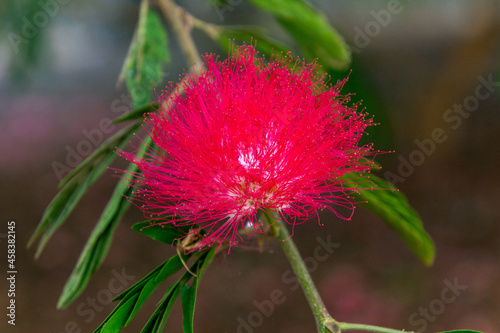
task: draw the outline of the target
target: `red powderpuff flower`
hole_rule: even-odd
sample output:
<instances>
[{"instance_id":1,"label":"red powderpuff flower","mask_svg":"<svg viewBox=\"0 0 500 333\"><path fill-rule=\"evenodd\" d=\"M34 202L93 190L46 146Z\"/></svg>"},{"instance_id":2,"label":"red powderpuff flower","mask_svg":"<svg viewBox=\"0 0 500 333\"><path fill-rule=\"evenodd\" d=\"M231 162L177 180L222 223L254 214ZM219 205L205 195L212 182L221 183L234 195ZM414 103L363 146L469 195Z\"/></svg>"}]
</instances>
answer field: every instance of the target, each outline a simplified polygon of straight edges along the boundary
<instances>
[{"instance_id":1,"label":"red powderpuff flower","mask_svg":"<svg viewBox=\"0 0 500 333\"><path fill-rule=\"evenodd\" d=\"M136 199L147 216L158 216L158 223L173 223L177 225L192 225L194 230L202 228L206 233L197 248L221 243L229 236L229 246L236 244L240 237L238 232L251 226L262 233L257 216L258 211L275 211L293 225L318 214L316 210L326 208L336 212L335 205L355 209L347 194L351 189L342 184L343 175L368 171L373 164L362 157L371 152L371 145L357 146L362 134L371 121L365 114L356 111L356 106L347 106L350 97L338 95L346 80L332 86L316 75L315 64L293 63L290 55L267 63L257 57L253 46L236 47L232 56L222 62L212 55L205 56L206 70L200 74L186 75L181 83L184 92L161 96L160 103L170 106L161 108L158 114L152 114L146 119L147 128L156 148L143 159L138 160L132 153L121 153L124 157L138 166L141 172L136 181Z\"/></svg>"}]
</instances>

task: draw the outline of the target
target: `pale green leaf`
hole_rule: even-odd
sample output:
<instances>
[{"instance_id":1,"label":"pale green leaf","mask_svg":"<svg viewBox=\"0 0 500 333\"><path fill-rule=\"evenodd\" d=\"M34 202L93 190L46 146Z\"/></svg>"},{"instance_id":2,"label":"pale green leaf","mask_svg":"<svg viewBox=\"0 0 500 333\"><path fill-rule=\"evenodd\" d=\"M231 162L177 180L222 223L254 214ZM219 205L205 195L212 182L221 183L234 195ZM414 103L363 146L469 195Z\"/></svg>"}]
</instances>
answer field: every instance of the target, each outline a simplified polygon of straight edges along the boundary
<instances>
[{"instance_id":1,"label":"pale green leaf","mask_svg":"<svg viewBox=\"0 0 500 333\"><path fill-rule=\"evenodd\" d=\"M153 9L149 8L147 1L142 1L141 6L138 23L126 58L118 82L125 80L135 108L145 104L149 103L151 95L155 86L162 81L164 75L163 70L164 65L169 62L170 56L167 46L168 39L166 31L161 21L160 17Z\"/></svg>"}]
</instances>

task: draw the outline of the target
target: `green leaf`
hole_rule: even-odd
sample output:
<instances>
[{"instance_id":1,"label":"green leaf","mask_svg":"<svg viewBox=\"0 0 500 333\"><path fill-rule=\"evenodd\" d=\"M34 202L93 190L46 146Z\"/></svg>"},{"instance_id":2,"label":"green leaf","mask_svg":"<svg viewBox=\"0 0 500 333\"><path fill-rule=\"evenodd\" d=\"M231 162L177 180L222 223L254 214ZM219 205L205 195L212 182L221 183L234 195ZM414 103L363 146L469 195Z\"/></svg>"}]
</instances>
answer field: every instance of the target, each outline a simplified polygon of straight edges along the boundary
<instances>
[{"instance_id":1,"label":"green leaf","mask_svg":"<svg viewBox=\"0 0 500 333\"><path fill-rule=\"evenodd\" d=\"M132 228L133 230L138 232L155 240L169 245L173 244L174 240L178 239L186 235L189 230L189 227L177 227L170 223L160 224L156 224L160 222L158 222L151 220L141 222L133 225Z\"/></svg>"},{"instance_id":2,"label":"green leaf","mask_svg":"<svg viewBox=\"0 0 500 333\"><path fill-rule=\"evenodd\" d=\"M194 316L196 297L198 283L196 282L200 279L196 278L193 284L194 285L190 287L186 285L183 286L181 294L181 298L183 313L183 329L184 333L194 333Z\"/></svg>"},{"instance_id":3,"label":"green leaf","mask_svg":"<svg viewBox=\"0 0 500 333\"><path fill-rule=\"evenodd\" d=\"M99 177L105 170L114 157L109 156L103 159L101 165L93 166L87 171L82 180L73 182L65 186L56 196L51 202L45 211L36 229L28 242L28 247L32 245L37 238L41 236L35 255L36 259L40 255L49 240L53 234L64 222L88 189Z\"/></svg>"},{"instance_id":4,"label":"green leaf","mask_svg":"<svg viewBox=\"0 0 500 333\"><path fill-rule=\"evenodd\" d=\"M371 182L373 186L373 190L367 189L357 189L361 200L366 200L368 203L362 203L363 206L369 209L381 217L387 224L391 228L398 234L412 251L421 259L424 264L429 265L433 263L435 255L435 246L430 236L425 230L422 222L418 214L409 204L407 198L392 185L371 173L368 179L361 184L361 188L365 186L366 182ZM360 178L356 179L352 174L345 179L346 185L355 188L360 183Z\"/></svg>"},{"instance_id":5,"label":"green leaf","mask_svg":"<svg viewBox=\"0 0 500 333\"><path fill-rule=\"evenodd\" d=\"M61 188L74 179L83 175L91 168L102 164L102 159L110 155L114 158L117 156L114 152L117 148L121 148L127 144L131 138L140 127L141 123L137 123L125 128L124 128L112 136L103 143L89 156L66 176L58 185Z\"/></svg>"},{"instance_id":6,"label":"green leaf","mask_svg":"<svg viewBox=\"0 0 500 333\"><path fill-rule=\"evenodd\" d=\"M296 40L303 50L307 58L310 60L317 58L319 62L334 69L344 69L348 67L351 59L350 50L339 33L329 24L327 18L304 0L249 0L256 6L272 14L289 34Z\"/></svg>"},{"instance_id":7,"label":"green leaf","mask_svg":"<svg viewBox=\"0 0 500 333\"><path fill-rule=\"evenodd\" d=\"M215 255L215 248L203 252L190 267L190 271L197 272L198 277L194 277L190 272L185 272L181 278L173 285L168 289L165 295L160 302L160 304L155 311L141 332L142 333L152 333L156 332L160 333L163 329L172 307L177 297L182 290L184 294L183 307L184 314L183 325L185 329L192 328L192 321L194 314L194 305L196 292L199 281ZM191 279L195 279L191 287L189 287L194 289L188 291L184 291L187 284Z\"/></svg>"},{"instance_id":8,"label":"green leaf","mask_svg":"<svg viewBox=\"0 0 500 333\"><path fill-rule=\"evenodd\" d=\"M141 333L161 333L165 325L171 310L172 306L174 305L175 301L181 290L182 286L181 282L177 282L169 288L166 294L153 314L144 327L141 331Z\"/></svg>"},{"instance_id":9,"label":"green leaf","mask_svg":"<svg viewBox=\"0 0 500 333\"><path fill-rule=\"evenodd\" d=\"M112 195L91 234L81 253L77 263L71 275L65 285L61 296L58 303L58 308L66 308L85 288L91 277L101 264L107 254L112 238L114 232L120 220L128 208L130 204L127 198L132 197L133 193L133 188L130 184L133 179L133 174L139 171L138 167L132 162L126 172L116 187ZM149 136L139 150L137 157L142 158L152 141Z\"/></svg>"},{"instance_id":10,"label":"green leaf","mask_svg":"<svg viewBox=\"0 0 500 333\"><path fill-rule=\"evenodd\" d=\"M106 141L93 153L67 176L61 183L63 188L60 191L47 207L36 229L28 242L28 247L32 245L37 238L41 237L35 256L38 257L53 234L66 220L91 185L98 179L111 163L115 159L116 155L113 151L116 147L120 148L124 146L137 129L139 125L135 125L122 130Z\"/></svg>"},{"instance_id":11,"label":"green leaf","mask_svg":"<svg viewBox=\"0 0 500 333\"><path fill-rule=\"evenodd\" d=\"M143 118L144 114L153 112L157 111L160 107L160 104L156 103L152 103L140 107L122 116L115 118L111 123L115 124L132 120L141 119Z\"/></svg>"},{"instance_id":12,"label":"green leaf","mask_svg":"<svg viewBox=\"0 0 500 333\"><path fill-rule=\"evenodd\" d=\"M94 332L105 333L112 333L120 331L123 327L127 326L137 313L147 299L159 285L163 283L167 278L183 268L183 264L179 256L176 255L157 267L146 276L133 286L115 298L114 300L121 300L112 312ZM183 255L183 260L188 260L191 255Z\"/></svg>"},{"instance_id":13,"label":"green leaf","mask_svg":"<svg viewBox=\"0 0 500 333\"><path fill-rule=\"evenodd\" d=\"M66 186L54 198L44 212L41 220L28 242L28 248L32 245L37 238L43 235L41 239L35 255L35 258L39 256L47 242L55 231L65 220L74 208L76 204L83 195L92 182L97 178L96 173L105 171L103 170L94 170L81 182L75 182Z\"/></svg>"},{"instance_id":14,"label":"green leaf","mask_svg":"<svg viewBox=\"0 0 500 333\"><path fill-rule=\"evenodd\" d=\"M281 52L286 53L290 50L287 46L268 36L266 29L258 26L223 26L219 28L218 42L227 50L231 48L230 40L236 39L235 40L244 42L248 44L255 43L257 49L263 53L266 57L270 58L274 54L278 54Z\"/></svg>"},{"instance_id":15,"label":"green leaf","mask_svg":"<svg viewBox=\"0 0 500 333\"><path fill-rule=\"evenodd\" d=\"M170 61L170 57L167 46L168 39L166 30L163 26L159 15L148 7L148 1L142 1L137 26L126 58L118 80L119 83L125 80L135 108L148 103L150 99L153 88L163 80L163 66Z\"/></svg>"},{"instance_id":16,"label":"green leaf","mask_svg":"<svg viewBox=\"0 0 500 333\"><path fill-rule=\"evenodd\" d=\"M104 326L100 326L95 332L109 333L113 333L120 332L122 328L127 324L125 324L132 315L133 310L137 303L138 294L130 298L125 301L121 302L119 310L106 320Z\"/></svg>"},{"instance_id":17,"label":"green leaf","mask_svg":"<svg viewBox=\"0 0 500 333\"><path fill-rule=\"evenodd\" d=\"M195 272L198 277L193 277L194 280L191 286L185 285L183 286L181 294L181 298L183 313L183 325L184 333L194 333L193 323L194 325L194 317L196 297L199 283L208 266L214 258L215 254L215 249L211 249L207 251L206 257L202 261L198 260Z\"/></svg>"}]
</instances>

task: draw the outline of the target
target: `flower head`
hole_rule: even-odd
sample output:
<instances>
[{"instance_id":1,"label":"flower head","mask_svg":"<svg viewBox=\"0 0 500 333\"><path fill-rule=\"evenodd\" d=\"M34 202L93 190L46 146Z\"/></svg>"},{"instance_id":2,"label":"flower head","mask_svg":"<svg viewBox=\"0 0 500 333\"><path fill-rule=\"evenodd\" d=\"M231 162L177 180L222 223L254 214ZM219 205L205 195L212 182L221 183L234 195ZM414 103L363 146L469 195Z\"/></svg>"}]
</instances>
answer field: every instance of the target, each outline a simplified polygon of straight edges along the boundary
<instances>
[{"instance_id":1,"label":"flower head","mask_svg":"<svg viewBox=\"0 0 500 333\"><path fill-rule=\"evenodd\" d=\"M294 62L290 55L269 62L257 57L253 47L245 45L237 48L229 58L223 61L212 55L205 56L206 69L203 73L186 75L181 83L184 92L161 96L160 100L165 106L155 114L151 114L146 120L148 131L156 147L145 159L137 160L132 153L121 153L130 161L137 164L141 172L137 181L136 197L146 215L164 217L163 223L170 223L169 217L176 216L172 223L202 228L206 233L199 247L220 244L226 239L230 240L229 245L234 245L239 237L238 231L250 226L261 232L257 212L262 211L274 211L281 215L290 223L294 224L316 215L318 209L326 208L335 212L338 206L354 208L346 193L349 189L343 185L343 176L348 173L369 171L372 164L363 158L372 150L371 145L359 146L359 140L371 121L354 106L348 106L349 97L339 95L345 80L331 86L315 73L316 65Z\"/></svg>"}]
</instances>

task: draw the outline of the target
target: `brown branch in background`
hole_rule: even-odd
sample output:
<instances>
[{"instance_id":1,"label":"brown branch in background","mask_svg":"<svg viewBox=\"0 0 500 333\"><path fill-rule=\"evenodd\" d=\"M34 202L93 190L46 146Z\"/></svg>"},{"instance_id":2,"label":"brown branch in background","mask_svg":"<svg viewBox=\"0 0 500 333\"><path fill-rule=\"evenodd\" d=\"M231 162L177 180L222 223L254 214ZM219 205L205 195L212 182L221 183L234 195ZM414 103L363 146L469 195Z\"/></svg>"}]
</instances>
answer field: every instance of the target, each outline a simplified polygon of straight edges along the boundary
<instances>
[{"instance_id":1,"label":"brown branch in background","mask_svg":"<svg viewBox=\"0 0 500 333\"><path fill-rule=\"evenodd\" d=\"M179 42L188 64L192 68L195 73L200 73L202 69L203 63L190 32L193 26L192 21L193 19L191 15L182 8L178 6L171 0L157 0L158 7L166 19L170 22Z\"/></svg>"},{"instance_id":2,"label":"brown branch in background","mask_svg":"<svg viewBox=\"0 0 500 333\"><path fill-rule=\"evenodd\" d=\"M221 35L221 27L213 24L208 23L196 18L197 17L192 17L192 19L193 27L202 31L208 36L214 40L214 41L218 41Z\"/></svg>"}]
</instances>

